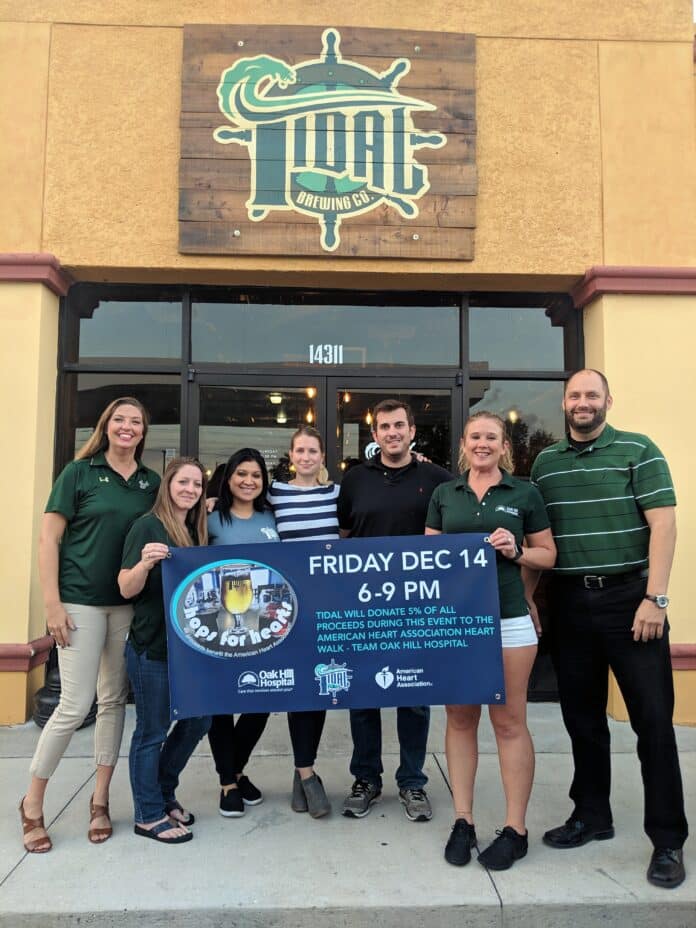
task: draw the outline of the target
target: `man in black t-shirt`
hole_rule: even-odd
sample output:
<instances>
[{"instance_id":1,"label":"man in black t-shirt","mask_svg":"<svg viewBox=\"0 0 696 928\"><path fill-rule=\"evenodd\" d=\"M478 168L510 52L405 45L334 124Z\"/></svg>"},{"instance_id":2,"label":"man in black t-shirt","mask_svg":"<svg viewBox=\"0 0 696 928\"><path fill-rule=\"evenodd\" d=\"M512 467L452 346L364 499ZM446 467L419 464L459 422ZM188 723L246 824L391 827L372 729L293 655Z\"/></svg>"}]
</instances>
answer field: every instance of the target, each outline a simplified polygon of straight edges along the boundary
<instances>
[{"instance_id":1,"label":"man in black t-shirt","mask_svg":"<svg viewBox=\"0 0 696 928\"><path fill-rule=\"evenodd\" d=\"M401 401L389 399L378 403L373 412L373 437L380 450L374 458L351 469L343 478L338 501L338 517L342 537L373 537L423 534L429 501L435 487L453 478L449 472L434 464L417 460L410 449L415 433L414 416L408 405ZM400 747L400 764L395 775L406 817L413 821L428 821L433 815L424 787L428 779L423 771L429 726L430 709L426 706L397 708L397 728ZM381 758L381 718L379 709L349 710L353 748L350 770L355 779L350 793L344 800L343 815L355 818L364 817L381 794L383 769Z\"/></svg>"}]
</instances>

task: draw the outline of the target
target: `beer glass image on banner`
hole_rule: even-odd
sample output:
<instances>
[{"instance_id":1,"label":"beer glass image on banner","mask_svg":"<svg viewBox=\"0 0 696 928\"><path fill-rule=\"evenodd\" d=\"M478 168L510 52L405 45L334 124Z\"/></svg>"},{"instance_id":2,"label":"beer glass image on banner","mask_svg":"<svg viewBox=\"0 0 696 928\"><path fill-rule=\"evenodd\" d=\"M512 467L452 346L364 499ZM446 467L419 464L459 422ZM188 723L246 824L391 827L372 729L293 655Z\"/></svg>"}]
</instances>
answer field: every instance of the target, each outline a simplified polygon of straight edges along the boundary
<instances>
[{"instance_id":1,"label":"beer glass image on banner","mask_svg":"<svg viewBox=\"0 0 696 928\"><path fill-rule=\"evenodd\" d=\"M177 590L173 602L174 628L180 638L195 650L217 657L245 657L260 654L280 644L291 631L297 616L297 597L291 585L279 572L262 563L246 559L226 561L208 565L202 570L186 577Z\"/></svg>"}]
</instances>

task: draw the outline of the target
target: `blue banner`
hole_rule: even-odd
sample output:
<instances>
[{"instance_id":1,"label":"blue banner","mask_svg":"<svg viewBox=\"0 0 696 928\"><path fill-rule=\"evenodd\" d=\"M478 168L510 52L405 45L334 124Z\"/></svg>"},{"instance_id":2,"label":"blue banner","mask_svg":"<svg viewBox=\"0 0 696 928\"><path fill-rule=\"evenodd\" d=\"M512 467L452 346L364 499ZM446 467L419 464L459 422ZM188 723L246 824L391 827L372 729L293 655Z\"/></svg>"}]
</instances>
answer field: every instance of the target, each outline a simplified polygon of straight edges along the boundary
<instances>
[{"instance_id":1,"label":"blue banner","mask_svg":"<svg viewBox=\"0 0 696 928\"><path fill-rule=\"evenodd\" d=\"M504 702L499 606L495 553L483 534L460 534L171 549L171 557L162 562L167 624L172 719L214 714L448 704L483 704Z\"/></svg>"}]
</instances>

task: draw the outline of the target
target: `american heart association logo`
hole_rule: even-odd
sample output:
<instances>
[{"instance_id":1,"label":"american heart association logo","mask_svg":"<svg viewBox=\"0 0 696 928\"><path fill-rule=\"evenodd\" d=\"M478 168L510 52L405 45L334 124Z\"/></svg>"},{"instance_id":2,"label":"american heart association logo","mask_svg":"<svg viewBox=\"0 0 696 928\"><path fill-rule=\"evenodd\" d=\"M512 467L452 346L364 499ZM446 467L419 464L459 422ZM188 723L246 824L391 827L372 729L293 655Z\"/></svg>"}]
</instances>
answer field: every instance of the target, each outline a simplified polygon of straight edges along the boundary
<instances>
[{"instance_id":1,"label":"american heart association logo","mask_svg":"<svg viewBox=\"0 0 696 928\"><path fill-rule=\"evenodd\" d=\"M385 690L389 688L395 680L394 675L390 670L388 666L386 666L376 673L375 680L380 687Z\"/></svg>"}]
</instances>

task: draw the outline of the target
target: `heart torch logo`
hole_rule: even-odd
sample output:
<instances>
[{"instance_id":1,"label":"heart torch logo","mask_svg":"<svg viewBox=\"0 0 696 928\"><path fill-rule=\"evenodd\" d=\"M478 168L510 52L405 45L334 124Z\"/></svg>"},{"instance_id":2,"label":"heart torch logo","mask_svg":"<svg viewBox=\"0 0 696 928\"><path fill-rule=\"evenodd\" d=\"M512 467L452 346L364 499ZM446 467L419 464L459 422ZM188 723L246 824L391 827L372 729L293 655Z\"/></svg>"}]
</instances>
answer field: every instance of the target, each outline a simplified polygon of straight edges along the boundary
<instances>
[{"instance_id":1,"label":"heart torch logo","mask_svg":"<svg viewBox=\"0 0 696 928\"><path fill-rule=\"evenodd\" d=\"M394 675L387 665L375 674L375 679L378 685L384 690L388 689L394 683Z\"/></svg>"}]
</instances>

